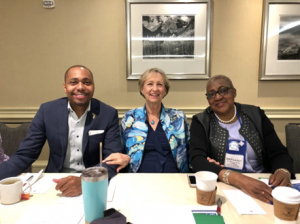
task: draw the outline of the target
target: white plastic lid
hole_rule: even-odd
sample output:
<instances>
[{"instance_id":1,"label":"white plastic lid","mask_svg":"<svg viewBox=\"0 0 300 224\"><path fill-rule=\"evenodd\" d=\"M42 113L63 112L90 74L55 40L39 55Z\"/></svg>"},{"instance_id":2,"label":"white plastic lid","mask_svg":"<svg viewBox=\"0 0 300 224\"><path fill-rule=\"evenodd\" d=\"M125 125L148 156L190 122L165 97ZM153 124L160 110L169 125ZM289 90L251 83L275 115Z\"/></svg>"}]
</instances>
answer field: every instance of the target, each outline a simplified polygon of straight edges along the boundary
<instances>
[{"instance_id":1,"label":"white plastic lid","mask_svg":"<svg viewBox=\"0 0 300 224\"><path fill-rule=\"evenodd\" d=\"M300 192L297 190L290 187L282 186L278 186L280 187L276 187L272 192L272 196L277 200L284 203L291 204L299 204L300 202Z\"/></svg>"},{"instance_id":2,"label":"white plastic lid","mask_svg":"<svg viewBox=\"0 0 300 224\"><path fill-rule=\"evenodd\" d=\"M217 180L218 176L218 175L212 172L208 171L198 171L200 172L196 172L195 175L196 179L198 179L204 181Z\"/></svg>"}]
</instances>

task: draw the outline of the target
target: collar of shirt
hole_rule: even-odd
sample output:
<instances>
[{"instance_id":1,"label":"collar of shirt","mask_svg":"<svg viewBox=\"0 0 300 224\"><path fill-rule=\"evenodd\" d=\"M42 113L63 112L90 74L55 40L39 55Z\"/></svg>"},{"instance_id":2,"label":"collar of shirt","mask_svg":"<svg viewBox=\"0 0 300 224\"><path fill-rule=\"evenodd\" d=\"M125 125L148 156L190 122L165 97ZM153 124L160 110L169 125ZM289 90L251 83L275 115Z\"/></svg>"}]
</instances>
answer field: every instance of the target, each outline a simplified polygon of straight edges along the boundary
<instances>
[{"instance_id":1,"label":"collar of shirt","mask_svg":"<svg viewBox=\"0 0 300 224\"><path fill-rule=\"evenodd\" d=\"M78 118L76 113L74 111L70 105L70 103L68 100L68 109L69 113L72 117L74 120L80 120L84 117L86 116L87 112L91 111L90 110L91 105L91 101L90 101L88 106L84 114L79 118Z\"/></svg>"}]
</instances>

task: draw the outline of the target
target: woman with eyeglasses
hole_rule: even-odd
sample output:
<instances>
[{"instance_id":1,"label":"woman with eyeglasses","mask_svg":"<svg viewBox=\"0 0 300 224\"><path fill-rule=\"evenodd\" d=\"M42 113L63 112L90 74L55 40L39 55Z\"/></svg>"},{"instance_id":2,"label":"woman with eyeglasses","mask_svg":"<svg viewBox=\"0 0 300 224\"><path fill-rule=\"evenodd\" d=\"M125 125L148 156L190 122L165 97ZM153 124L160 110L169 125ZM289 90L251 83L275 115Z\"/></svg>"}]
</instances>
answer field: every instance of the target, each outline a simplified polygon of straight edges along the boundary
<instances>
[{"instance_id":1,"label":"woman with eyeglasses","mask_svg":"<svg viewBox=\"0 0 300 224\"><path fill-rule=\"evenodd\" d=\"M190 132L190 152L192 168L195 172L200 171L210 171L217 174L219 180L239 188L247 194L251 196L267 203L271 203L273 199L271 195L272 188L260 181L244 175L240 173L272 173L269 179L269 184L273 186L291 186L290 180L291 174L294 179L293 164L293 160L288 154L286 147L283 146L276 133L272 124L265 114L263 110L255 106L236 103L235 99L237 92L229 78L223 75L218 75L211 78L208 82L206 88L206 96L210 106L203 112L193 116ZM207 160L209 156L211 160Z\"/></svg>"}]
</instances>

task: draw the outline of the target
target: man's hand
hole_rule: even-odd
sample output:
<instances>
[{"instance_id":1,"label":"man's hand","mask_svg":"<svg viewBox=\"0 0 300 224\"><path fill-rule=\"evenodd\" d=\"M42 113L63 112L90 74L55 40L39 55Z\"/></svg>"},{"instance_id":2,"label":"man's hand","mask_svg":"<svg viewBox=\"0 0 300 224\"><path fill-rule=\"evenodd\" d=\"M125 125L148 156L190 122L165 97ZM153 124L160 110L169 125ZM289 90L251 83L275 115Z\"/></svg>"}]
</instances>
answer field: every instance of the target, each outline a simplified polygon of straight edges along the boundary
<instances>
[{"instance_id":1,"label":"man's hand","mask_svg":"<svg viewBox=\"0 0 300 224\"><path fill-rule=\"evenodd\" d=\"M73 176L69 176L64 178L58 179L53 179L54 182L57 183L56 188L54 189L61 191L64 196L71 197L77 196L81 194L82 193L81 182L81 178L79 177Z\"/></svg>"},{"instance_id":2,"label":"man's hand","mask_svg":"<svg viewBox=\"0 0 300 224\"><path fill-rule=\"evenodd\" d=\"M123 168L127 166L130 161L130 157L127 155L120 153L113 153L105 159L104 158L103 162L110 165L119 165L118 169L117 167L117 172L118 172Z\"/></svg>"}]
</instances>

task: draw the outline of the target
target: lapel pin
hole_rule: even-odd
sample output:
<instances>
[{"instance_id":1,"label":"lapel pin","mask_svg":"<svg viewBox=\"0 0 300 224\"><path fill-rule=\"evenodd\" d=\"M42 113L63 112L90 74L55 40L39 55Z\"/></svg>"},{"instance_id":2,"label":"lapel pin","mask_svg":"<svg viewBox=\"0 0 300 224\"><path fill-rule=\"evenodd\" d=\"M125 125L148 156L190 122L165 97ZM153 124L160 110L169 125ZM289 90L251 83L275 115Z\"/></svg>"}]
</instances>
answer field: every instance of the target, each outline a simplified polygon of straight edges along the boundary
<instances>
[{"instance_id":1,"label":"lapel pin","mask_svg":"<svg viewBox=\"0 0 300 224\"><path fill-rule=\"evenodd\" d=\"M94 119L96 115L93 113L92 114L93 119Z\"/></svg>"}]
</instances>

